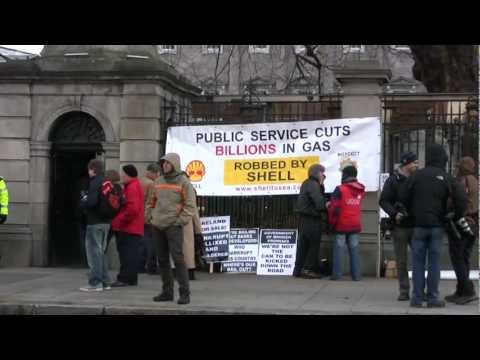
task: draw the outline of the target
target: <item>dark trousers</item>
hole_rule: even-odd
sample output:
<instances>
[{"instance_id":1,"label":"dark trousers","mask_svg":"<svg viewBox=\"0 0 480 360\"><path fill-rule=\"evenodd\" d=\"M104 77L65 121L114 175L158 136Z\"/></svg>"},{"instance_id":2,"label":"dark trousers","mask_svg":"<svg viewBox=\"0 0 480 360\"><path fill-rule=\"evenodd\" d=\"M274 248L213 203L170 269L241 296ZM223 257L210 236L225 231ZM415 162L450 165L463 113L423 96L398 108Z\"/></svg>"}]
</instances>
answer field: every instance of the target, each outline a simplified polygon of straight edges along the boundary
<instances>
[{"instance_id":1,"label":"dark trousers","mask_svg":"<svg viewBox=\"0 0 480 360\"><path fill-rule=\"evenodd\" d=\"M411 247L411 240L413 232L413 228L408 228L396 227L393 232L393 239L394 251L396 260L397 268L397 273L399 284L399 290L401 294L405 294L409 295L410 283L408 273L408 247Z\"/></svg>"},{"instance_id":2,"label":"dark trousers","mask_svg":"<svg viewBox=\"0 0 480 360\"><path fill-rule=\"evenodd\" d=\"M173 226L161 230L153 226L153 235L155 240L158 253L158 260L163 284L162 291L167 294L173 294L174 286L172 270L170 264L170 253L176 268L175 274L177 281L179 284L179 292L181 296L187 296L190 294L189 287L189 279L183 252L183 227L179 226Z\"/></svg>"},{"instance_id":3,"label":"dark trousers","mask_svg":"<svg viewBox=\"0 0 480 360\"><path fill-rule=\"evenodd\" d=\"M158 259L156 247L156 244L153 238L153 226L149 224L145 224L144 229L144 234L145 242L147 249L147 254L146 263L147 271L156 272L158 267Z\"/></svg>"},{"instance_id":4,"label":"dark trousers","mask_svg":"<svg viewBox=\"0 0 480 360\"><path fill-rule=\"evenodd\" d=\"M451 262L455 272L457 280L457 291L458 295L465 296L473 295L475 292L473 283L469 278L471 264L470 261L475 240L475 238L467 236L462 236L461 239L457 239L449 234L448 238L449 244L449 251Z\"/></svg>"},{"instance_id":5,"label":"dark trousers","mask_svg":"<svg viewBox=\"0 0 480 360\"><path fill-rule=\"evenodd\" d=\"M321 222L320 218L308 217L300 217L299 222L299 236L297 244L296 258L295 265L294 274L304 270L319 271L319 253L321 237Z\"/></svg>"},{"instance_id":6,"label":"dark trousers","mask_svg":"<svg viewBox=\"0 0 480 360\"><path fill-rule=\"evenodd\" d=\"M136 285L138 281L138 257L139 251L138 249L141 236L126 233L122 232L116 232L116 243L119 256L120 264L120 271L117 277L118 281L132 285Z\"/></svg>"}]
</instances>

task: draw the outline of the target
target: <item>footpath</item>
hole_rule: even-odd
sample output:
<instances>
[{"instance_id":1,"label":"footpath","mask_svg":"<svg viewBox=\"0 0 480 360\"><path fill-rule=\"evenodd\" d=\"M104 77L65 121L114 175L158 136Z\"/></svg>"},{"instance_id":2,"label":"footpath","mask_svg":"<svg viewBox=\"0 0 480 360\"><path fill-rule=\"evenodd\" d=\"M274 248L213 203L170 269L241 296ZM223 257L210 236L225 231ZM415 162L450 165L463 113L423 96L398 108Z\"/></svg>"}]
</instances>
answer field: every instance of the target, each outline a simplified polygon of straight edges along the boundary
<instances>
[{"instance_id":1,"label":"footpath","mask_svg":"<svg viewBox=\"0 0 480 360\"><path fill-rule=\"evenodd\" d=\"M166 315L175 314L244 315L249 314L318 315L351 314L368 315L405 315L409 314L428 315L479 315L479 300L463 306L448 304L444 309L410 308L408 302L397 302L397 281L393 279L384 279L366 278L360 282L345 280L335 282L327 279L297 279L292 277L274 276L261 276L242 274L197 273L197 280L191 282L191 303L187 305L179 305L175 303L154 303L151 298L159 293L161 286L160 275L140 274L139 285L135 287L117 288L108 291L85 293L77 290L86 283L86 269L40 268L0 268L0 315L13 314L36 315L46 314L57 315L115 315ZM442 280L440 288L442 297L452 292L455 287L455 280ZM174 297L178 296L176 288Z\"/></svg>"}]
</instances>

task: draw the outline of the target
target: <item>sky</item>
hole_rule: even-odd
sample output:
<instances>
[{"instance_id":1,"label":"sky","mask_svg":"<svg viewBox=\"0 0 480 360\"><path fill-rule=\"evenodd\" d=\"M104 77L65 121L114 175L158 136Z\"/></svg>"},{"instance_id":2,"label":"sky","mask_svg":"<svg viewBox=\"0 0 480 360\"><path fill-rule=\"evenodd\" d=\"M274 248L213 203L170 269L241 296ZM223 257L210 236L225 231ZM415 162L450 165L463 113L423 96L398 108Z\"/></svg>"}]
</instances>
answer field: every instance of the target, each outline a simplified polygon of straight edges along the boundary
<instances>
[{"instance_id":1,"label":"sky","mask_svg":"<svg viewBox=\"0 0 480 360\"><path fill-rule=\"evenodd\" d=\"M27 52L35 54L40 54L41 51L44 46L45 45L0 45L1 46L13 49Z\"/></svg>"}]
</instances>

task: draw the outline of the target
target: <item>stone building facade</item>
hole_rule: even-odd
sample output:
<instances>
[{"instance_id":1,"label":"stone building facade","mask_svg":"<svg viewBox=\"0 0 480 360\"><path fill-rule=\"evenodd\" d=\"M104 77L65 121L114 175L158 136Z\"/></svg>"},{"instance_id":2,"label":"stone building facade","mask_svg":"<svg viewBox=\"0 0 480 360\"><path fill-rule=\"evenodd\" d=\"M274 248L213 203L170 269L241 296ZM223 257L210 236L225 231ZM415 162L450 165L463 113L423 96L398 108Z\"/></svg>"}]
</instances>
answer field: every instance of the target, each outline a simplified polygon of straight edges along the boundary
<instances>
[{"instance_id":1,"label":"stone building facade","mask_svg":"<svg viewBox=\"0 0 480 360\"><path fill-rule=\"evenodd\" d=\"M10 215L6 223L0 227L0 251L9 256L2 256L1 266L42 266L62 264L60 257L69 257L69 249L79 245L68 242L76 222L72 214L74 193L77 185L70 175L76 170L78 177L85 176L86 163L92 158L103 158L107 168L118 169L124 163L134 164L142 175L147 164L158 160L160 154L163 125L175 107L189 107L191 99L201 91L173 69L160 60L155 46L46 45L40 57L28 60L0 62L0 174L7 179L11 195Z\"/></svg>"}]
</instances>

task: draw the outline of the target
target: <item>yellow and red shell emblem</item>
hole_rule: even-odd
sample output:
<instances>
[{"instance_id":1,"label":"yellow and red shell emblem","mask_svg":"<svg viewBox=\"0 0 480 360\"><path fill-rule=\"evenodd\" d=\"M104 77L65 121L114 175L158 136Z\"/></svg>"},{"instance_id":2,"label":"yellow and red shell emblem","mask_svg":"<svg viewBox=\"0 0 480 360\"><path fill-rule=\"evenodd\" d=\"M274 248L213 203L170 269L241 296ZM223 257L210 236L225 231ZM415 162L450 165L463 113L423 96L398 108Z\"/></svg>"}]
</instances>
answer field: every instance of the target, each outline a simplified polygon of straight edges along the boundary
<instances>
[{"instance_id":1,"label":"yellow and red shell emblem","mask_svg":"<svg viewBox=\"0 0 480 360\"><path fill-rule=\"evenodd\" d=\"M190 178L191 182L197 182L202 180L206 173L204 163L198 160L194 160L189 163L186 168L186 172Z\"/></svg>"}]
</instances>

